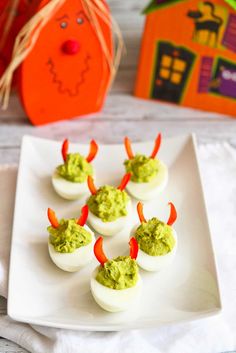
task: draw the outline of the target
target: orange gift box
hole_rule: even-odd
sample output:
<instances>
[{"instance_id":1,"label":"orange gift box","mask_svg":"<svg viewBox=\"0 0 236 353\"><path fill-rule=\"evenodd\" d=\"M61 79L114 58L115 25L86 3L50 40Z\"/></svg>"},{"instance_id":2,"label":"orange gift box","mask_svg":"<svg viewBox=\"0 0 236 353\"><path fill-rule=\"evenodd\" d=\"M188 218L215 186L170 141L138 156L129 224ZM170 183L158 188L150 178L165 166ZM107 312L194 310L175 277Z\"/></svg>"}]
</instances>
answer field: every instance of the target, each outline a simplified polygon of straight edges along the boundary
<instances>
[{"instance_id":1,"label":"orange gift box","mask_svg":"<svg viewBox=\"0 0 236 353\"><path fill-rule=\"evenodd\" d=\"M212 1L184 0L161 1L155 0L144 10L146 20L141 49L135 92L137 97L162 101L205 110L213 111L236 116L236 9L233 0L216 0Z\"/></svg>"}]
</instances>

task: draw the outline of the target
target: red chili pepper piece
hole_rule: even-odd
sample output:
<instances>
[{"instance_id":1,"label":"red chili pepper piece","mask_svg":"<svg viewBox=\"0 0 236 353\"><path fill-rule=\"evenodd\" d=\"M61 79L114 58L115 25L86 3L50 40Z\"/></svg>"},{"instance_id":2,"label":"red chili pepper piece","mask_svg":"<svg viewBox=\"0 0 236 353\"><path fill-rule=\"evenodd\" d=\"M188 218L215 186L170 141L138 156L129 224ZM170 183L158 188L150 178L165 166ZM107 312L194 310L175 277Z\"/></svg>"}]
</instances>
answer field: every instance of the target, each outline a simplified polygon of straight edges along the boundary
<instances>
[{"instance_id":1,"label":"red chili pepper piece","mask_svg":"<svg viewBox=\"0 0 236 353\"><path fill-rule=\"evenodd\" d=\"M136 259L137 257L139 248L137 240L133 237L132 237L129 242L130 248L130 256L132 259Z\"/></svg>"},{"instance_id":2,"label":"red chili pepper piece","mask_svg":"<svg viewBox=\"0 0 236 353\"><path fill-rule=\"evenodd\" d=\"M141 223L144 222L146 223L147 222L144 216L143 211L143 204L140 202L138 202L137 206L137 210L139 218L139 219Z\"/></svg>"},{"instance_id":3,"label":"red chili pepper piece","mask_svg":"<svg viewBox=\"0 0 236 353\"><path fill-rule=\"evenodd\" d=\"M61 150L62 156L65 163L67 156L68 153L69 143L68 139L65 139L63 142Z\"/></svg>"},{"instance_id":4,"label":"red chili pepper piece","mask_svg":"<svg viewBox=\"0 0 236 353\"><path fill-rule=\"evenodd\" d=\"M156 137L154 148L150 157L151 158L153 158L153 160L156 156L159 150L161 144L162 136L161 134L158 134L157 139Z\"/></svg>"},{"instance_id":5,"label":"red chili pepper piece","mask_svg":"<svg viewBox=\"0 0 236 353\"><path fill-rule=\"evenodd\" d=\"M95 256L102 266L104 266L104 262L105 264L108 260L104 253L103 248L103 237L99 237L96 241L94 247L94 252Z\"/></svg>"},{"instance_id":6,"label":"red chili pepper piece","mask_svg":"<svg viewBox=\"0 0 236 353\"><path fill-rule=\"evenodd\" d=\"M84 205L81 210L81 214L79 219L77 220L77 224L83 227L85 224L87 220L89 211L88 205Z\"/></svg>"},{"instance_id":7,"label":"red chili pepper piece","mask_svg":"<svg viewBox=\"0 0 236 353\"><path fill-rule=\"evenodd\" d=\"M51 209L49 207L47 213L49 221L51 224L53 228L58 228L59 224L59 223L56 216L54 211Z\"/></svg>"},{"instance_id":8,"label":"red chili pepper piece","mask_svg":"<svg viewBox=\"0 0 236 353\"><path fill-rule=\"evenodd\" d=\"M94 181L92 177L90 176L88 176L87 181L88 187L92 195L95 195L97 192L97 190L94 184Z\"/></svg>"},{"instance_id":9,"label":"red chili pepper piece","mask_svg":"<svg viewBox=\"0 0 236 353\"><path fill-rule=\"evenodd\" d=\"M127 185L130 180L131 176L131 173L128 173L123 176L125 177L123 177L121 182L117 189L123 191Z\"/></svg>"},{"instance_id":10,"label":"red chili pepper piece","mask_svg":"<svg viewBox=\"0 0 236 353\"><path fill-rule=\"evenodd\" d=\"M98 151L98 146L95 140L92 140L90 143L90 150L88 155L86 159L89 164L94 158L95 158Z\"/></svg>"},{"instance_id":11,"label":"red chili pepper piece","mask_svg":"<svg viewBox=\"0 0 236 353\"><path fill-rule=\"evenodd\" d=\"M134 155L132 150L131 143L130 139L127 137L125 137L124 142L125 147L126 151L127 154L129 159L133 159L134 157Z\"/></svg>"},{"instance_id":12,"label":"red chili pepper piece","mask_svg":"<svg viewBox=\"0 0 236 353\"><path fill-rule=\"evenodd\" d=\"M177 213L174 205L172 204L174 203L169 202L168 205L170 205L170 214L169 218L167 222L168 225L170 226L176 221L177 217Z\"/></svg>"}]
</instances>

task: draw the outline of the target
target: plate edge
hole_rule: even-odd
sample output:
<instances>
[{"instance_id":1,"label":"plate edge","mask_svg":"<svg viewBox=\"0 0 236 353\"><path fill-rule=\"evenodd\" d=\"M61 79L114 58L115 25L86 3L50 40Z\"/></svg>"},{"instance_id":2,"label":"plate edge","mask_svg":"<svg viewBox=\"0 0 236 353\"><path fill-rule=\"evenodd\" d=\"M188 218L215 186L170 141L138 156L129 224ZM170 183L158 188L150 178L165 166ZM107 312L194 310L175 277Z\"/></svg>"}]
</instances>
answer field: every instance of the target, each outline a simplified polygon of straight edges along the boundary
<instances>
[{"instance_id":1,"label":"plate edge","mask_svg":"<svg viewBox=\"0 0 236 353\"><path fill-rule=\"evenodd\" d=\"M216 253L213 240L212 235L211 229L209 221L208 212L205 194L200 166L200 159L198 149L197 138L195 133L191 133L191 138L192 144L194 151L196 162L199 178L200 183L200 187L203 200L204 212L205 210L207 224L208 232L210 236L209 238L211 247L213 251L212 251L214 267L215 267L216 279L217 288L219 301L219 309L221 312L222 308L222 294L221 294L219 270L216 258Z\"/></svg>"},{"instance_id":2,"label":"plate edge","mask_svg":"<svg viewBox=\"0 0 236 353\"><path fill-rule=\"evenodd\" d=\"M8 313L12 310L10 310L11 304L11 297L10 293L13 292L10 290L11 284L11 275L12 271L11 269L13 265L12 266L13 259L12 261L13 255L12 257L13 249L13 240L15 232L16 222L15 222L17 203L18 205L19 191L18 193L20 180L19 176L22 172L22 168L23 150L31 137L30 135L24 135L22 138L21 144L20 155L17 174L16 180L16 184L15 197L13 214L12 223L11 239L10 254L9 264L8 279L8 287L7 291L8 295L7 300L7 313L11 318L12 316Z\"/></svg>"}]
</instances>

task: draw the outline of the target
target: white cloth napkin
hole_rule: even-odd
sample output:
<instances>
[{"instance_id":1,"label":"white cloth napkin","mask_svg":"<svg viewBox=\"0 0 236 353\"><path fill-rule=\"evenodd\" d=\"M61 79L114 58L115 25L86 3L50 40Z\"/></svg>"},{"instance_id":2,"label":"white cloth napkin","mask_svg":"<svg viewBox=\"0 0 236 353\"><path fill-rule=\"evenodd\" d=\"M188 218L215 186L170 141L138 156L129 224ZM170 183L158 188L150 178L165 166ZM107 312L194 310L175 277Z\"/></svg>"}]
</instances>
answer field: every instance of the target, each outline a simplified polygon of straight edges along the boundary
<instances>
[{"instance_id":1,"label":"white cloth napkin","mask_svg":"<svg viewBox=\"0 0 236 353\"><path fill-rule=\"evenodd\" d=\"M215 353L236 350L236 344L236 151L227 144L215 144L200 147L199 152L201 164L201 168L206 196L210 222L220 275L223 304L223 313L218 316L188 324L174 325L157 329L106 333L98 332L82 332L33 326L15 322L6 316L0 318L0 336L10 339L33 353L104 353L108 352L116 353L120 352L125 353L186 353ZM7 297L7 286L9 251L16 176L16 168L6 166L0 169L0 295Z\"/></svg>"}]
</instances>

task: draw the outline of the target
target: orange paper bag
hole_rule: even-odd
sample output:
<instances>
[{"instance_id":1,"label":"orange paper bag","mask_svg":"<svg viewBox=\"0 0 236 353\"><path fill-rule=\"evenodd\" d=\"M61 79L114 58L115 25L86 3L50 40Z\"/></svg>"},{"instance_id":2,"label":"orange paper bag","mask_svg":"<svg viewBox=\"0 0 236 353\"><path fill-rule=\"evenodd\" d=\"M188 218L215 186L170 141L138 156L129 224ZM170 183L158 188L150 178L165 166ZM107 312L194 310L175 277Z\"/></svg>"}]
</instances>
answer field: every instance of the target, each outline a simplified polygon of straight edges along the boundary
<instances>
[{"instance_id":1,"label":"orange paper bag","mask_svg":"<svg viewBox=\"0 0 236 353\"><path fill-rule=\"evenodd\" d=\"M38 125L92 113L100 110L102 106L115 71L113 49L111 19L110 12L104 0L34 0L29 11L30 15L28 21L22 29L23 33L20 45L14 49L13 59L7 69L23 55L24 57L18 70L18 89L24 109L33 124Z\"/></svg>"}]
</instances>

